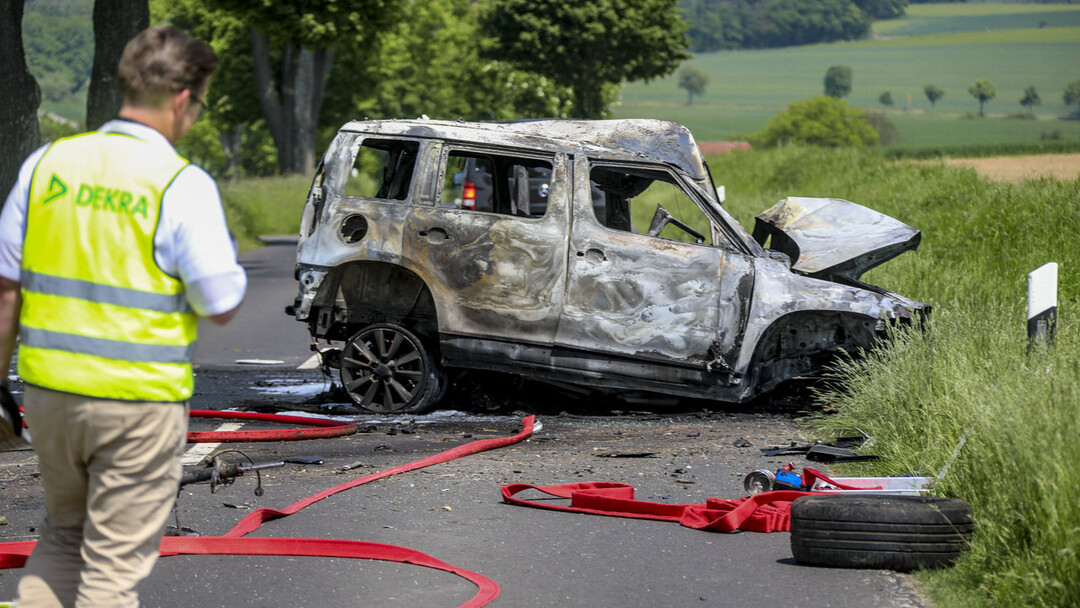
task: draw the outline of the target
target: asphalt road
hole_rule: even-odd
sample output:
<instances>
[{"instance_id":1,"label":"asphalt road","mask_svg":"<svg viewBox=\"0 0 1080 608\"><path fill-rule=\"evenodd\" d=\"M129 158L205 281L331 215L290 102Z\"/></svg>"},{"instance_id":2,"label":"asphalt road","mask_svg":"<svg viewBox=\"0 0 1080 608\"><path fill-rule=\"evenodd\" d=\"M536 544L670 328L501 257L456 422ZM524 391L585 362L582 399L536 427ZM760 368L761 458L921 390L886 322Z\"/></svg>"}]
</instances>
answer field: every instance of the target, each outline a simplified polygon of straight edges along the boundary
<instances>
[{"instance_id":1,"label":"asphalt road","mask_svg":"<svg viewBox=\"0 0 1080 608\"><path fill-rule=\"evenodd\" d=\"M671 523L589 516L511 506L501 502L499 487L512 482L551 484L584 481L625 482L635 486L640 499L678 503L703 502L706 497L739 498L743 476L751 470L778 467L792 457L766 459L756 447L802 440L790 411L637 405L608 406L549 395L527 385L498 413L444 411L421 417L391 418L360 415L348 406L314 398L330 386L320 372L295 369L311 355L305 328L281 312L297 291L292 276L293 244L274 244L241 256L251 282L245 304L230 326L201 328L194 408L316 412L358 420L365 432L341 438L299 442L230 444L210 449L243 451L223 454L227 460L264 462L315 455L323 464L289 463L261 474L262 496L254 495L257 479L250 473L212 494L206 483L182 488L175 520L181 527L208 536L223 534L255 507L280 508L322 490L474 440L506 436L520 430L522 416L535 412L543 426L529 441L355 487L260 528L252 536L361 540L407 547L492 578L502 590L491 606L517 608L557 606L618 606L622 608L733 606L821 607L930 606L909 575L877 570L850 570L801 566L791 558L788 533L703 533ZM454 607L472 598L476 588L453 575L414 566L362 560L281 557L163 557L140 589L145 607L283 606ZM0 453L0 542L33 539L44 514L35 457L26 451ZM0 570L0 601L13 596L19 570ZM192 420L192 429L211 430L223 423L217 420ZM734 447L736 439L747 439L753 447ZM471 392L453 402L468 405ZM637 457L601 458L612 453Z\"/></svg>"}]
</instances>

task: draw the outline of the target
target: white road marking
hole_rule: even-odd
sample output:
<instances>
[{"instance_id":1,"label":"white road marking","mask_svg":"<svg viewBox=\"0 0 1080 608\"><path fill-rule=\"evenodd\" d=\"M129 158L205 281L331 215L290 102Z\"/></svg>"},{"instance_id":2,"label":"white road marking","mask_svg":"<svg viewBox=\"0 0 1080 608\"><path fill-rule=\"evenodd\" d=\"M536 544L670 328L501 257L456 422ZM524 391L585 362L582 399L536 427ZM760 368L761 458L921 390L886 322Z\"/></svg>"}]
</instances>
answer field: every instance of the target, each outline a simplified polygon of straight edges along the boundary
<instances>
[{"instance_id":1,"label":"white road marking","mask_svg":"<svg viewBox=\"0 0 1080 608\"><path fill-rule=\"evenodd\" d=\"M295 369L300 370L310 370L319 369L321 366L321 361L320 354L317 352Z\"/></svg>"},{"instance_id":2,"label":"white road marking","mask_svg":"<svg viewBox=\"0 0 1080 608\"><path fill-rule=\"evenodd\" d=\"M181 463L184 466L192 466L200 463L220 446L220 442L214 443L197 443L182 456ZM240 422L225 422L218 427L214 432L233 431L239 430L244 424Z\"/></svg>"}]
</instances>

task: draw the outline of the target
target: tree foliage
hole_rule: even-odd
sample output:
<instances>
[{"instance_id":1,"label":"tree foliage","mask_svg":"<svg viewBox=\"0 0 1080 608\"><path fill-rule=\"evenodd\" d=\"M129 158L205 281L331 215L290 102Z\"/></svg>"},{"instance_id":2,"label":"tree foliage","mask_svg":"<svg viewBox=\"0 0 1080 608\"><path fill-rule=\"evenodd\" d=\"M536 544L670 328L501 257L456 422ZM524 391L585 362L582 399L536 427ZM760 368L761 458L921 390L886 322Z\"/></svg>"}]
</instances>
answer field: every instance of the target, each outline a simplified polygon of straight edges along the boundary
<instances>
[{"instance_id":1,"label":"tree foliage","mask_svg":"<svg viewBox=\"0 0 1080 608\"><path fill-rule=\"evenodd\" d=\"M505 59L517 66L544 76L573 91L574 99L571 115L580 118L599 118L605 116L618 86L625 81L648 80L671 73L688 55L685 34L687 25L675 8L675 0L596 0L584 3L568 3L561 0L493 0L481 17L481 32L494 40L495 44L484 53L489 59Z\"/></svg>"},{"instance_id":2,"label":"tree foliage","mask_svg":"<svg viewBox=\"0 0 1080 608\"><path fill-rule=\"evenodd\" d=\"M1038 106L1041 105L1041 98L1033 85L1026 88L1023 96L1020 101L1021 106L1029 111L1033 111L1034 106Z\"/></svg>"},{"instance_id":3,"label":"tree foliage","mask_svg":"<svg viewBox=\"0 0 1080 608\"><path fill-rule=\"evenodd\" d=\"M695 52L710 52L723 49L779 47L864 38L868 35L874 12L902 12L907 0L680 0L679 5L690 24L688 35L691 40L691 50Z\"/></svg>"},{"instance_id":4,"label":"tree foliage","mask_svg":"<svg viewBox=\"0 0 1080 608\"><path fill-rule=\"evenodd\" d=\"M842 66L838 65L829 67L824 78L824 92L826 96L833 97L838 99L843 98L849 95L852 88L853 74L852 69L848 66Z\"/></svg>"},{"instance_id":5,"label":"tree foliage","mask_svg":"<svg viewBox=\"0 0 1080 608\"><path fill-rule=\"evenodd\" d=\"M678 74L678 87L686 90L688 94L687 105L692 105L694 95L704 95L709 79L708 74L701 68L693 64L686 64L680 70Z\"/></svg>"},{"instance_id":6,"label":"tree foliage","mask_svg":"<svg viewBox=\"0 0 1080 608\"><path fill-rule=\"evenodd\" d=\"M908 0L855 0L855 4L868 16L872 19L878 19L885 20L905 16Z\"/></svg>"},{"instance_id":7,"label":"tree foliage","mask_svg":"<svg viewBox=\"0 0 1080 608\"><path fill-rule=\"evenodd\" d=\"M481 49L488 41L478 31L479 5L468 0L430 0L407 3L401 20L394 29L386 33L375 52L345 51L332 78L336 86L328 94L327 105L336 122L357 117L385 118L426 116L445 119L492 120L543 117L566 117L571 103L570 90L541 75L516 69L507 62L482 56ZM349 86L350 82L359 82L356 71L366 71L364 86Z\"/></svg>"},{"instance_id":8,"label":"tree foliage","mask_svg":"<svg viewBox=\"0 0 1080 608\"><path fill-rule=\"evenodd\" d=\"M968 88L968 92L979 101L979 116L984 116L984 107L985 103L993 99L996 95L996 88L989 80L983 79L979 79Z\"/></svg>"},{"instance_id":9,"label":"tree foliage","mask_svg":"<svg viewBox=\"0 0 1080 608\"><path fill-rule=\"evenodd\" d=\"M864 146L876 145L879 140L878 132L871 126L864 110L849 107L847 101L827 96L820 96L790 104L786 110L774 116L764 128L751 136L751 142L754 146L767 147L792 144L827 147Z\"/></svg>"},{"instance_id":10,"label":"tree foliage","mask_svg":"<svg viewBox=\"0 0 1080 608\"><path fill-rule=\"evenodd\" d=\"M936 106L936 102L944 96L945 92L934 84L929 84L924 87L924 92L927 98L932 103L932 108Z\"/></svg>"},{"instance_id":11,"label":"tree foliage","mask_svg":"<svg viewBox=\"0 0 1080 608\"><path fill-rule=\"evenodd\" d=\"M890 91L885 91L880 94L878 99L880 104L887 107L890 107L894 105L894 101Z\"/></svg>"},{"instance_id":12,"label":"tree foliage","mask_svg":"<svg viewBox=\"0 0 1080 608\"><path fill-rule=\"evenodd\" d=\"M316 135L326 88L339 45L372 48L381 34L392 27L400 15L402 0L374 0L358 3L341 0L211 0L208 7L220 10L250 25L250 51L259 105L278 152L279 169L283 174L308 173L314 168Z\"/></svg>"},{"instance_id":13,"label":"tree foliage","mask_svg":"<svg viewBox=\"0 0 1080 608\"><path fill-rule=\"evenodd\" d=\"M1067 107L1075 104L1080 105L1080 79L1079 79L1068 84L1065 89L1063 97L1063 101ZM1079 107L1076 114L1080 115L1080 109Z\"/></svg>"},{"instance_id":14,"label":"tree foliage","mask_svg":"<svg viewBox=\"0 0 1080 608\"><path fill-rule=\"evenodd\" d=\"M22 26L26 60L31 72L35 74L44 100L55 102L62 101L74 94L85 89L90 79L93 56L93 25L85 16L92 14L92 0L66 3L37 1L26 2Z\"/></svg>"}]
</instances>

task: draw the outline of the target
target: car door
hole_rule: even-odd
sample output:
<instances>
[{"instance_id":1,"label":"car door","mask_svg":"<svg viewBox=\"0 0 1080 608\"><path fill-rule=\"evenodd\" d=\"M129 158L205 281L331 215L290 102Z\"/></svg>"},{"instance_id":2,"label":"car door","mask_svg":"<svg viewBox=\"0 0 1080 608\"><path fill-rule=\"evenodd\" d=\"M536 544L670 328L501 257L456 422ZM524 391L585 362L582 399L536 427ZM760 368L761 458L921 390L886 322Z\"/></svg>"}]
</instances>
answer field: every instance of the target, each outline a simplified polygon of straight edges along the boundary
<instances>
[{"instance_id":1,"label":"car door","mask_svg":"<svg viewBox=\"0 0 1080 608\"><path fill-rule=\"evenodd\" d=\"M403 232L403 255L430 287L438 308L440 331L445 342L449 336L465 336L484 341L549 345L553 342L564 292L569 189L567 181L568 167L565 155L445 143L441 152L434 205L413 207ZM549 177L543 188L530 188L529 176L542 173ZM482 348L475 340L462 347L468 349Z\"/></svg>"},{"instance_id":2,"label":"car door","mask_svg":"<svg viewBox=\"0 0 1080 608\"><path fill-rule=\"evenodd\" d=\"M567 259L566 296L556 336L556 345L666 366L685 366L712 370L716 366L726 369L733 360L746 318L753 277L751 259L711 242L720 235L674 172L663 164L599 162L578 157L575 161L572 227ZM648 366L643 366L640 373L650 374Z\"/></svg>"}]
</instances>

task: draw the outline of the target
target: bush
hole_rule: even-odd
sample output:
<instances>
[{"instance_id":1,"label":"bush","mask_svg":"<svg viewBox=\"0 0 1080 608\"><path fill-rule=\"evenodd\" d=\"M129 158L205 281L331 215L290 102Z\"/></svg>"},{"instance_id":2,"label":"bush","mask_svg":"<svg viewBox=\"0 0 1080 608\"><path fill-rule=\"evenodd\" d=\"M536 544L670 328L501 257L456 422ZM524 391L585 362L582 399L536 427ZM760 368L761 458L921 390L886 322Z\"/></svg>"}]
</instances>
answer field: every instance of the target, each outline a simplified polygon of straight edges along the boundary
<instances>
[{"instance_id":1,"label":"bush","mask_svg":"<svg viewBox=\"0 0 1080 608\"><path fill-rule=\"evenodd\" d=\"M878 145L883 146L897 145L901 143L901 137L894 123L890 120L882 113L867 113L866 120L871 125L878 134Z\"/></svg>"},{"instance_id":2,"label":"bush","mask_svg":"<svg viewBox=\"0 0 1080 608\"><path fill-rule=\"evenodd\" d=\"M825 96L821 96L793 103L785 111L773 117L762 130L751 136L751 144L756 147L770 147L793 144L826 147L869 146L878 144L878 134L867 120L864 110L849 107L847 101Z\"/></svg>"}]
</instances>

